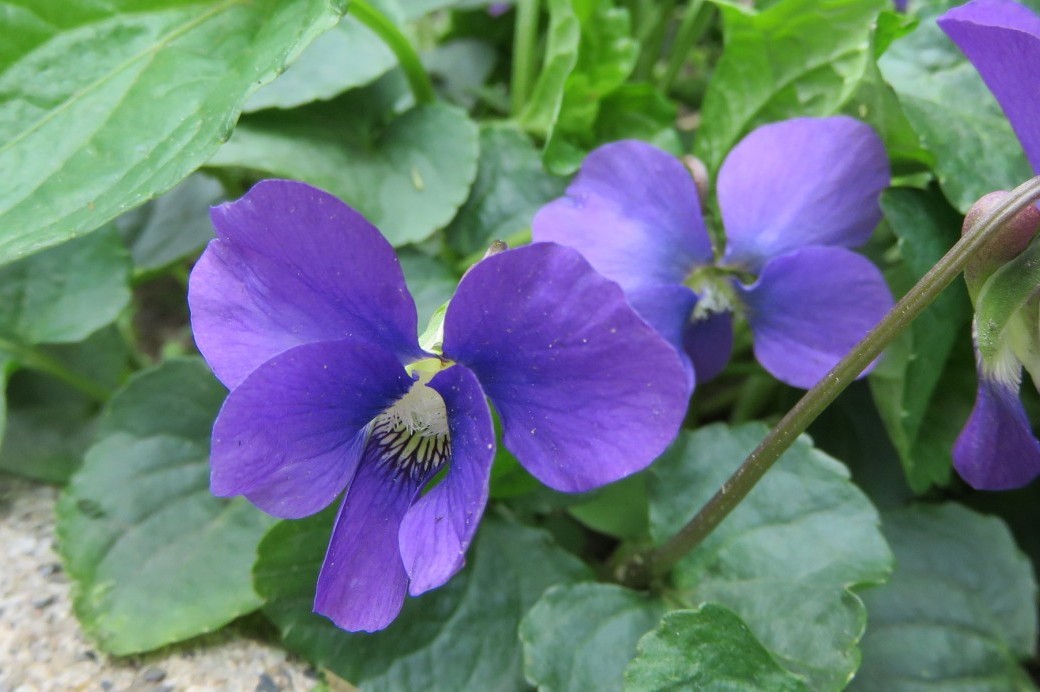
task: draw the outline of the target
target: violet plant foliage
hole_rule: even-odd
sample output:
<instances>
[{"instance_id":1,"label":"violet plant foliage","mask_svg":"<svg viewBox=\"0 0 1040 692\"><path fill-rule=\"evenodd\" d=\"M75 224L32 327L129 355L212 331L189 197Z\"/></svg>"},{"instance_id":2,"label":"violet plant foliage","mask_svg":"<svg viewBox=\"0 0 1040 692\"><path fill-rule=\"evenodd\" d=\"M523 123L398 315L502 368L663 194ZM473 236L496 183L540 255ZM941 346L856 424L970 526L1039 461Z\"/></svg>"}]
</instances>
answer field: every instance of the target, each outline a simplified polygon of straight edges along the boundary
<instances>
[{"instance_id":1,"label":"violet plant foliage","mask_svg":"<svg viewBox=\"0 0 1040 692\"><path fill-rule=\"evenodd\" d=\"M542 242L487 257L467 273L445 311L440 352L424 350L418 343L415 306L391 246L361 215L330 195L302 183L273 180L260 182L241 200L212 210L217 234L193 270L188 294L196 343L217 376L231 391L213 427L211 488L217 496L241 495L274 517L299 518L322 510L346 490L317 586L314 609L345 629L373 631L387 626L399 612L407 592L415 596L442 585L461 568L488 498L495 439L487 398L502 417L504 443L534 476L557 491L582 492L616 480L648 466L676 435L690 393L676 353L631 310L618 286L598 275L573 249ZM439 483L429 482L447 468Z\"/></svg>"},{"instance_id":2,"label":"violet plant foliage","mask_svg":"<svg viewBox=\"0 0 1040 692\"><path fill-rule=\"evenodd\" d=\"M994 357L983 357L976 342L978 385L975 406L953 449L954 468L970 484L978 489L999 490L1023 486L1040 474L1040 446L1019 397L1023 365L1027 367L1036 382L1040 376L1036 355L1040 340L1037 330L1038 299L1034 296L1015 318L1024 325L1017 330L1017 338L1007 338ZM1040 171L1040 18L1027 8L1010 0L976 0L945 13L937 22L973 64L998 101L1023 146L1034 171ZM1022 252L1037 228L1035 219L1024 218L1015 221L1028 227L1008 229L986 256L974 259L966 274L970 293L975 304L986 282L1000 266ZM977 317L974 329L978 337Z\"/></svg>"},{"instance_id":3,"label":"violet plant foliage","mask_svg":"<svg viewBox=\"0 0 1040 692\"><path fill-rule=\"evenodd\" d=\"M578 249L597 270L620 284L638 312L684 355L689 374L701 383L719 374L729 360L733 342L733 315L746 319L754 337L754 355L767 371L790 385L809 389L892 307L892 296L879 270L867 259L849 249L865 244L881 218L878 196L889 183L888 161L882 142L869 127L848 117L794 119L759 127L737 144L723 163L718 176L717 195L726 241L723 253L716 252L708 232L694 179L678 159L646 143L626 140L601 147L590 154L564 196L543 208L533 220L533 239L568 244Z\"/></svg>"}]
</instances>

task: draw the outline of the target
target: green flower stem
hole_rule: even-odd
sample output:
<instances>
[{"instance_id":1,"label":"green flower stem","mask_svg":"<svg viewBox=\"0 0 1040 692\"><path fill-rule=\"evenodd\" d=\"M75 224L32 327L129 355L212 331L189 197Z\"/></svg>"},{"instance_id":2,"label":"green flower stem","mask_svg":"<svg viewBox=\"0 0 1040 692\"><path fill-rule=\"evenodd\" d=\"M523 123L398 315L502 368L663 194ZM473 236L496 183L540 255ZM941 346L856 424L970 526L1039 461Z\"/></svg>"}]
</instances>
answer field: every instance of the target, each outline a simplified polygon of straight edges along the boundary
<instances>
[{"instance_id":1,"label":"green flower stem","mask_svg":"<svg viewBox=\"0 0 1040 692\"><path fill-rule=\"evenodd\" d=\"M637 39L640 45L640 54L633 74L639 79L649 78L652 74L654 66L660 57L663 45L677 0L660 0L653 16L653 21L645 19L637 29Z\"/></svg>"},{"instance_id":2,"label":"green flower stem","mask_svg":"<svg viewBox=\"0 0 1040 692\"><path fill-rule=\"evenodd\" d=\"M350 13L380 37L395 55L406 76L417 103L422 104L433 102L436 97L432 83L415 50L407 38L394 23L365 0L350 0Z\"/></svg>"},{"instance_id":3,"label":"green flower stem","mask_svg":"<svg viewBox=\"0 0 1040 692\"><path fill-rule=\"evenodd\" d=\"M515 20L511 90L511 111L514 116L518 115L526 103L533 87L537 63L537 55L536 48L538 37L539 0L517 0L516 5L517 16Z\"/></svg>"},{"instance_id":4,"label":"green flower stem","mask_svg":"<svg viewBox=\"0 0 1040 692\"><path fill-rule=\"evenodd\" d=\"M865 337L772 428L765 438L692 520L660 547L633 555L620 564L615 574L620 582L630 586L645 586L655 577L663 575L710 534L719 524L746 496L779 457L864 369L879 356L887 345L911 324L963 270L970 259L988 240L1019 212L1040 198L1040 175L1018 187L979 220L970 233L965 234Z\"/></svg>"},{"instance_id":5,"label":"green flower stem","mask_svg":"<svg viewBox=\"0 0 1040 692\"><path fill-rule=\"evenodd\" d=\"M685 12L674 41L667 67L658 84L658 88L664 93L668 93L680 71L683 64L690 50L706 29L711 16L712 7L701 0L692 0Z\"/></svg>"},{"instance_id":6,"label":"green flower stem","mask_svg":"<svg viewBox=\"0 0 1040 692\"><path fill-rule=\"evenodd\" d=\"M0 352L6 352L23 366L48 374L62 381L98 402L105 403L110 397L111 393L87 378L69 369L59 361L34 348L22 345L15 342L0 338Z\"/></svg>"}]
</instances>

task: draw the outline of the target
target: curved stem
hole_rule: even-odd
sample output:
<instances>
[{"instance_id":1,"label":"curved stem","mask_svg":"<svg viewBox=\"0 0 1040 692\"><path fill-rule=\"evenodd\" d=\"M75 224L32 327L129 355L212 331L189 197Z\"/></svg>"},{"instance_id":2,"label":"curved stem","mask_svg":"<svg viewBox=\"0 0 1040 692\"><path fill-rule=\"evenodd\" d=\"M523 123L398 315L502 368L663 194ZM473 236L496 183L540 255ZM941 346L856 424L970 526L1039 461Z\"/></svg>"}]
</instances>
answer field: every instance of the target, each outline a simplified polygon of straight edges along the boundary
<instances>
[{"instance_id":1,"label":"curved stem","mask_svg":"<svg viewBox=\"0 0 1040 692\"><path fill-rule=\"evenodd\" d=\"M665 95L669 92L690 50L706 29L711 15L712 7L705 4L704 0L693 0L686 9L673 43L667 68L658 83L658 87Z\"/></svg>"},{"instance_id":2,"label":"curved stem","mask_svg":"<svg viewBox=\"0 0 1040 692\"><path fill-rule=\"evenodd\" d=\"M765 438L692 520L660 547L633 556L619 566L617 573L618 580L630 586L643 586L653 578L664 574L711 533L728 514L739 504L772 465L843 390L872 362L876 359L890 342L910 325L963 270L970 258L997 232L1019 212L1040 198L1040 175L1018 187L978 221L891 310L878 324L771 429Z\"/></svg>"},{"instance_id":3,"label":"curved stem","mask_svg":"<svg viewBox=\"0 0 1040 692\"><path fill-rule=\"evenodd\" d=\"M536 50L539 9L539 0L517 0L516 5L516 15L514 34L511 90L511 109L513 116L518 115L525 104L533 87L534 77L537 66L537 54Z\"/></svg>"},{"instance_id":4,"label":"curved stem","mask_svg":"<svg viewBox=\"0 0 1040 692\"><path fill-rule=\"evenodd\" d=\"M351 0L349 12L380 37L395 55L406 76L417 103L422 104L429 103L435 100L435 93L432 83L415 50L407 38L390 19L376 9L365 0Z\"/></svg>"},{"instance_id":5,"label":"curved stem","mask_svg":"<svg viewBox=\"0 0 1040 692\"><path fill-rule=\"evenodd\" d=\"M110 392L87 378L69 369L59 361L36 349L0 338L0 351L8 353L23 366L48 374L62 381L98 402L105 403L110 397Z\"/></svg>"}]
</instances>

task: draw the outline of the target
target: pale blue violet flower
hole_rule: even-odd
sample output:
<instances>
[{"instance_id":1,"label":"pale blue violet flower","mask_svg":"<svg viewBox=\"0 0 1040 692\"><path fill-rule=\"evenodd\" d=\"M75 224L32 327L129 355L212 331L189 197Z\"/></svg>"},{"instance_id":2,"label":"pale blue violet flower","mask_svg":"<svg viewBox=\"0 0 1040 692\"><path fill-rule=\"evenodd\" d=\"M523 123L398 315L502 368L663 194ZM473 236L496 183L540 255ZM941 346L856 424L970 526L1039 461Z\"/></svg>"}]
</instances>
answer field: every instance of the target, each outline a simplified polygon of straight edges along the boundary
<instances>
[{"instance_id":1,"label":"pale blue violet flower","mask_svg":"<svg viewBox=\"0 0 1040 692\"><path fill-rule=\"evenodd\" d=\"M1032 328L1001 344L994 358L983 358L976 343L978 385L975 406L953 449L954 468L973 488L996 490L1014 488L1027 484L1040 473L1040 447L1018 395L1024 363L1036 383L1040 382L1040 368L1036 348L1040 343L1036 330L1037 300L1033 299L1016 319ZM1019 139L1035 172L1040 173L1040 17L1012 0L977 0L946 12L937 22L971 61L997 99ZM1026 216L1002 234L995 247L989 248L991 257L973 258L975 264L983 263L974 277L966 270L970 291L975 299L982 284L1002 260L1007 261L1023 250L1035 228Z\"/></svg>"},{"instance_id":2,"label":"pale blue violet flower","mask_svg":"<svg viewBox=\"0 0 1040 692\"><path fill-rule=\"evenodd\" d=\"M794 119L760 127L737 144L721 166L717 182L717 196L726 239L724 253L715 253L707 230L693 177L676 157L640 141L623 141L603 146L590 153L564 196L540 210L533 221L533 239L573 245L599 272L622 285L634 308L687 358L687 372L701 383L719 373L729 360L733 340L732 315L737 312L747 320L754 337L754 354L765 369L788 385L810 388L884 315L894 302L881 273L869 260L849 249L865 244L881 217L878 197L889 181L888 160L882 143L870 127L848 117Z\"/></svg>"},{"instance_id":3,"label":"pale blue violet flower","mask_svg":"<svg viewBox=\"0 0 1040 692\"><path fill-rule=\"evenodd\" d=\"M543 242L487 257L467 272L444 314L441 333L423 349L418 343L416 309L393 249L373 225L335 197L302 183L275 180L258 183L240 200L212 209L216 235L192 271L188 293L196 344L220 380L231 390L213 427L211 489L218 496L242 495L272 516L295 519L320 511L345 492L317 586L314 609L347 630L379 630L395 619L408 592L415 596L443 584L460 569L487 501L495 437L487 398L493 402L502 421L504 443L531 473L550 487L567 492L586 491L642 469L664 450L681 426L688 390L676 352L632 311L618 286L602 277L573 249Z\"/></svg>"}]
</instances>

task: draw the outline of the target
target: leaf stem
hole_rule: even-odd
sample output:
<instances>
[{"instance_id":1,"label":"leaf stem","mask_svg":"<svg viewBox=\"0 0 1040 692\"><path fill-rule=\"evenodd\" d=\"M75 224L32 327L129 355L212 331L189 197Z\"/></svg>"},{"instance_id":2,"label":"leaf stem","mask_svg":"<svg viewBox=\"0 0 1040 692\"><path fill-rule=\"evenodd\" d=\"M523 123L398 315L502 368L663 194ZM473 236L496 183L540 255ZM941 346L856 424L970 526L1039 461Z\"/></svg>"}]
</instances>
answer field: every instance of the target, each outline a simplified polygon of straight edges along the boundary
<instances>
[{"instance_id":1,"label":"leaf stem","mask_svg":"<svg viewBox=\"0 0 1040 692\"><path fill-rule=\"evenodd\" d=\"M672 45L668 65L658 84L659 89L665 94L669 92L691 48L699 39L706 28L711 15L712 7L705 4L704 0L692 0L685 12Z\"/></svg>"},{"instance_id":2,"label":"leaf stem","mask_svg":"<svg viewBox=\"0 0 1040 692\"><path fill-rule=\"evenodd\" d=\"M37 349L0 338L0 351L8 353L18 362L25 367L48 374L62 381L91 398L102 403L107 402L111 395L109 391L90 380L69 369L59 361Z\"/></svg>"},{"instance_id":3,"label":"leaf stem","mask_svg":"<svg viewBox=\"0 0 1040 692\"><path fill-rule=\"evenodd\" d=\"M886 346L918 317L963 270L970 258L1019 212L1040 198L1040 175L1019 186L978 221L970 232L965 234L856 346L785 415L719 490L690 521L665 543L655 549L635 554L619 565L615 573L620 582L630 586L644 586L656 577L664 574L709 535L744 498L780 456L864 369L880 355Z\"/></svg>"},{"instance_id":4,"label":"leaf stem","mask_svg":"<svg viewBox=\"0 0 1040 692\"><path fill-rule=\"evenodd\" d=\"M516 5L517 15L515 21L513 49L511 92L511 109L514 116L518 115L526 103L531 91L537 66L537 58L536 47L540 0L517 0Z\"/></svg>"},{"instance_id":5,"label":"leaf stem","mask_svg":"<svg viewBox=\"0 0 1040 692\"><path fill-rule=\"evenodd\" d=\"M432 83L417 53L406 36L402 33L392 21L365 0L351 0L349 12L380 37L395 55L407 78L417 104L433 103L436 97Z\"/></svg>"}]
</instances>

